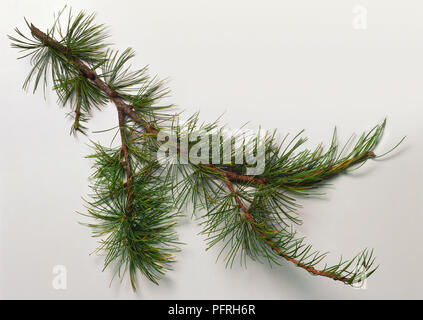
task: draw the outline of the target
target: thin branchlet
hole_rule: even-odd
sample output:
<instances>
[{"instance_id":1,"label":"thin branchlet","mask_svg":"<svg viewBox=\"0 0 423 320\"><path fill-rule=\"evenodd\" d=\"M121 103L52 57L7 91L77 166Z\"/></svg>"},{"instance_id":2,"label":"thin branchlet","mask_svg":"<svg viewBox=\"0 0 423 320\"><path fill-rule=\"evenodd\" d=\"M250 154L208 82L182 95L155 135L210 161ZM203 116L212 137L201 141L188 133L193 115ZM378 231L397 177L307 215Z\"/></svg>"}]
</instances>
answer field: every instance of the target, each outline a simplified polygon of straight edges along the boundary
<instances>
[{"instance_id":1,"label":"thin branchlet","mask_svg":"<svg viewBox=\"0 0 423 320\"><path fill-rule=\"evenodd\" d=\"M181 154L180 140L200 130L211 135L219 128L219 123L200 124L197 113L181 126L170 105L159 103L168 93L162 82L149 76L146 67L132 72L129 63L135 53L131 48L120 53L111 49L105 41L108 37L106 27L94 23L94 16L80 12L74 16L70 10L65 28L60 25L60 15L48 33L27 22L31 36L26 36L16 28L19 38L9 36L12 46L24 52L23 57L31 57L33 68L23 84L26 89L33 80L35 92L41 80L45 90L49 72L61 105L71 105L70 115L75 119L70 132L87 134L86 124L93 108L102 109L109 101L115 105L118 116L118 129L121 139L120 149L109 149L94 143L94 153L90 158L94 159L93 192L87 204L88 216L95 219L96 223L88 223L95 235L102 238L99 250L106 252L105 267L115 263L118 276L128 270L132 285L135 290L137 270L156 283L174 260L173 254L178 250L178 241L173 229L177 216L174 211L192 201L195 210L202 208L206 210L203 220L203 233L207 235L209 247L223 242L222 254L226 249L227 264L231 265L238 255L245 262L247 256L253 259L278 263L281 257L312 274L351 284L371 275L375 271L373 251L366 249L353 258L328 267L317 268L327 255L315 250L296 235L293 225L302 223L297 213L296 195L308 195L335 176L376 156L374 150L382 135L386 120L361 136L351 148L344 146L340 151L335 132L329 147L325 152L320 144L315 150L300 150L306 140L301 133L290 140L277 141L274 134L266 133L264 148L266 168L258 175L247 175L248 165L235 163L215 164L210 161L184 165L159 165L156 154L162 142L158 140L160 129L169 128L178 132L175 148ZM219 147L233 138L222 136ZM253 147L257 136L248 143ZM237 156L232 152L231 160Z\"/></svg>"}]
</instances>

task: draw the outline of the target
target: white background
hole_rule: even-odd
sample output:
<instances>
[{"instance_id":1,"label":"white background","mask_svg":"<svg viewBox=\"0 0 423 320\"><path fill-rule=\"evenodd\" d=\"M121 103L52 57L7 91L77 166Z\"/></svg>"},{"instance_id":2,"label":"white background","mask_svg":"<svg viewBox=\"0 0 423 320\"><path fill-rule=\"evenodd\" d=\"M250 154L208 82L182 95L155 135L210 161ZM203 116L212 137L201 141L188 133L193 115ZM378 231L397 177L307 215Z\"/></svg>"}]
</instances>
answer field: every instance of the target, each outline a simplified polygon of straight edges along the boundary
<instances>
[{"instance_id":1,"label":"white background","mask_svg":"<svg viewBox=\"0 0 423 320\"><path fill-rule=\"evenodd\" d=\"M2 1L0 55L1 120L0 195L0 298L195 299L316 299L423 298L420 271L423 260L421 233L423 222L421 203L423 196L422 149L423 81L423 5L421 1L380 0L364 1L353 0L237 1L203 0L155 1ZM75 139L68 134L71 123L57 104L56 97L49 90L45 101L41 91L34 95L22 91L21 86L29 68L29 60L15 60L19 53L11 48L5 33L12 34L15 26L25 29L23 16L43 30L50 26L54 15L66 2L76 10L83 9L98 12L97 22L109 24L113 42L121 49L131 46L139 53L133 63L137 68L149 63L151 72L169 80L172 101L189 114L201 109L201 118L210 122L225 112L223 121L235 128L250 120L253 126L293 133L305 128L311 146L330 140L333 128L337 126L340 139L344 142L351 134L367 130L387 117L387 130L375 153L385 152L406 134L407 140L392 156L383 161L370 161L358 171L337 178L322 199L299 199L303 206L299 213L305 222L299 229L317 249L331 252L328 262L336 262L340 255L350 257L366 247L374 248L380 268L368 281L366 290L357 290L325 278L314 277L288 263L273 267L250 262L246 270L238 265L226 270L223 261L215 262L218 249L206 252L197 221L182 219L178 229L180 240L186 243L172 271L156 286L142 278L137 294L131 291L126 277L121 285L116 279L109 288L112 271L101 272L103 258L88 254L96 248L96 240L90 237L90 230L77 222L86 220L75 211L84 211L82 197L89 193L87 177L92 173L90 160L84 158L90 151L85 136ZM108 106L103 112L95 112L90 125L91 130L105 129L115 125L117 117L114 107ZM368 9L368 29L359 31L353 28L353 8L362 4ZM67 269L67 290L55 290L52 286L54 265L64 265ZM93 140L108 140L95 134Z\"/></svg>"}]
</instances>

